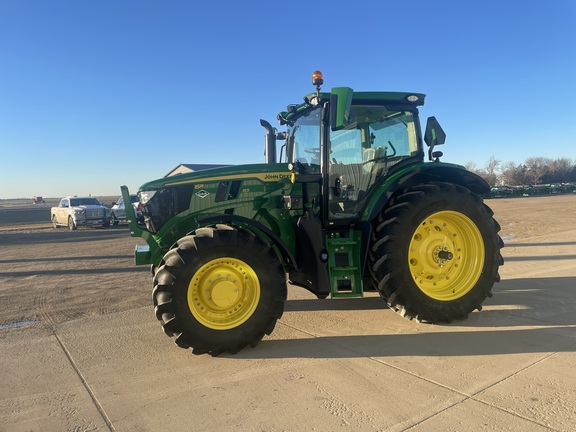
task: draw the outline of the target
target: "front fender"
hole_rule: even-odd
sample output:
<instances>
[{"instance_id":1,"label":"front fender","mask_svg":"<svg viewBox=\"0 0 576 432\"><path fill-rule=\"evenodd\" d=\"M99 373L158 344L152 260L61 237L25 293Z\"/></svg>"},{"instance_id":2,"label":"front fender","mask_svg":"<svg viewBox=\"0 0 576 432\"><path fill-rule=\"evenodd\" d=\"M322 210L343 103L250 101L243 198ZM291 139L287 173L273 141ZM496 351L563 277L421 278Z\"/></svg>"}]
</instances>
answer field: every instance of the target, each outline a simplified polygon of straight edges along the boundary
<instances>
[{"instance_id":1,"label":"front fender","mask_svg":"<svg viewBox=\"0 0 576 432\"><path fill-rule=\"evenodd\" d=\"M242 227L250 230L260 237L265 239L268 243L272 242L276 247L281 256L282 260L284 264L295 268L297 267L295 258L289 248L281 238L271 230L262 224L251 219L240 216L234 215L220 214L222 215L214 215L204 216L196 218L197 226L204 226L216 224L216 223L229 224Z\"/></svg>"}]
</instances>

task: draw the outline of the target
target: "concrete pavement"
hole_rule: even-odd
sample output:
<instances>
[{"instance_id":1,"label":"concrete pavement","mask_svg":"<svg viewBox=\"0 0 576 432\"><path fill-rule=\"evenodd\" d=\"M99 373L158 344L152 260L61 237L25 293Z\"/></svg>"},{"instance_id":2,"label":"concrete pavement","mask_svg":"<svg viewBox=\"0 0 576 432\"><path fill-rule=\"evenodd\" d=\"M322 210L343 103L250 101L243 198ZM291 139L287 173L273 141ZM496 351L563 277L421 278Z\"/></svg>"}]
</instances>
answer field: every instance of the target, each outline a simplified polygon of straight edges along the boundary
<instances>
[{"instance_id":1,"label":"concrete pavement","mask_svg":"<svg viewBox=\"0 0 576 432\"><path fill-rule=\"evenodd\" d=\"M0 431L222 431L242 429L252 431L501 431L572 431L576 421L576 229L528 242L507 245L501 283L496 285L494 298L487 301L482 312L474 312L468 320L444 326L425 325L406 320L385 308L382 300L370 293L363 299L315 300L302 289L290 288L286 311L274 332L253 349L246 349L235 356L196 356L175 346L162 332L149 307L68 322L52 327L40 323L0 329L1 368L0 405Z\"/></svg>"}]
</instances>

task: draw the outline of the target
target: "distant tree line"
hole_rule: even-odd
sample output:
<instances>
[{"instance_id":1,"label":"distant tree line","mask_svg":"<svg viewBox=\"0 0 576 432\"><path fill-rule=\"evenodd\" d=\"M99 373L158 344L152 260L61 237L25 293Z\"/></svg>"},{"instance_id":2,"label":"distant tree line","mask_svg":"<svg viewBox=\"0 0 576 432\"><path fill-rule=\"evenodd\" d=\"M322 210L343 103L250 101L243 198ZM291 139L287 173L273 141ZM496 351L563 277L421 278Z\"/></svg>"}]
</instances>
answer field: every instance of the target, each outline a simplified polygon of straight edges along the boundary
<instances>
[{"instance_id":1,"label":"distant tree line","mask_svg":"<svg viewBox=\"0 0 576 432\"><path fill-rule=\"evenodd\" d=\"M572 183L576 183L576 161L566 158L551 159L542 157L531 157L525 160L525 162L517 164L513 162L502 163L492 155L484 168L478 168L474 162L467 162L466 168L482 177L488 182L491 187L500 186L517 186Z\"/></svg>"}]
</instances>

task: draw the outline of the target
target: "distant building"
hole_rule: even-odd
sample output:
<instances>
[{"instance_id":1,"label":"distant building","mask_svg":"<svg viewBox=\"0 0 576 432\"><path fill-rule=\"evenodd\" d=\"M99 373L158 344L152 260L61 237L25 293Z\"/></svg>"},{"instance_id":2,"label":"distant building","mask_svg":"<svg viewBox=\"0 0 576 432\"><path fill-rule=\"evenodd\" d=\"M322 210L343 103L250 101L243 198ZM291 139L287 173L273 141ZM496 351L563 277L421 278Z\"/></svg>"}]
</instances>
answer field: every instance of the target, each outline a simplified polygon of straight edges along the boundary
<instances>
[{"instance_id":1,"label":"distant building","mask_svg":"<svg viewBox=\"0 0 576 432\"><path fill-rule=\"evenodd\" d=\"M227 167L231 165L206 164L180 164L167 174L164 176L167 177L173 176L175 175L198 171L215 168Z\"/></svg>"}]
</instances>

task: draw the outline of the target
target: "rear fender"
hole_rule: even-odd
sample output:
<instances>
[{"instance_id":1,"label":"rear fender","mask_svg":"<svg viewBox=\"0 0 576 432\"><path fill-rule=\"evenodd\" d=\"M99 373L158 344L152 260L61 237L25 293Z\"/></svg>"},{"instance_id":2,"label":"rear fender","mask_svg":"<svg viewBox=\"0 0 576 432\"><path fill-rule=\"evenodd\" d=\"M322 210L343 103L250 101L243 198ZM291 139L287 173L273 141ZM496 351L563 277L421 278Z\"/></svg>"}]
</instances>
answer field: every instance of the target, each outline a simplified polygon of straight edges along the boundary
<instances>
[{"instance_id":1,"label":"rear fender","mask_svg":"<svg viewBox=\"0 0 576 432\"><path fill-rule=\"evenodd\" d=\"M419 184L424 184L432 182L441 182L457 184L466 188L472 192L479 195L485 194L490 191L490 186L483 178L476 174L467 170L461 166L457 165L441 163L425 163L412 168L408 171L403 170L398 176L393 175L375 191L375 197L367 205L362 218L364 220L371 221L378 216L391 197L398 192Z\"/></svg>"}]
</instances>

